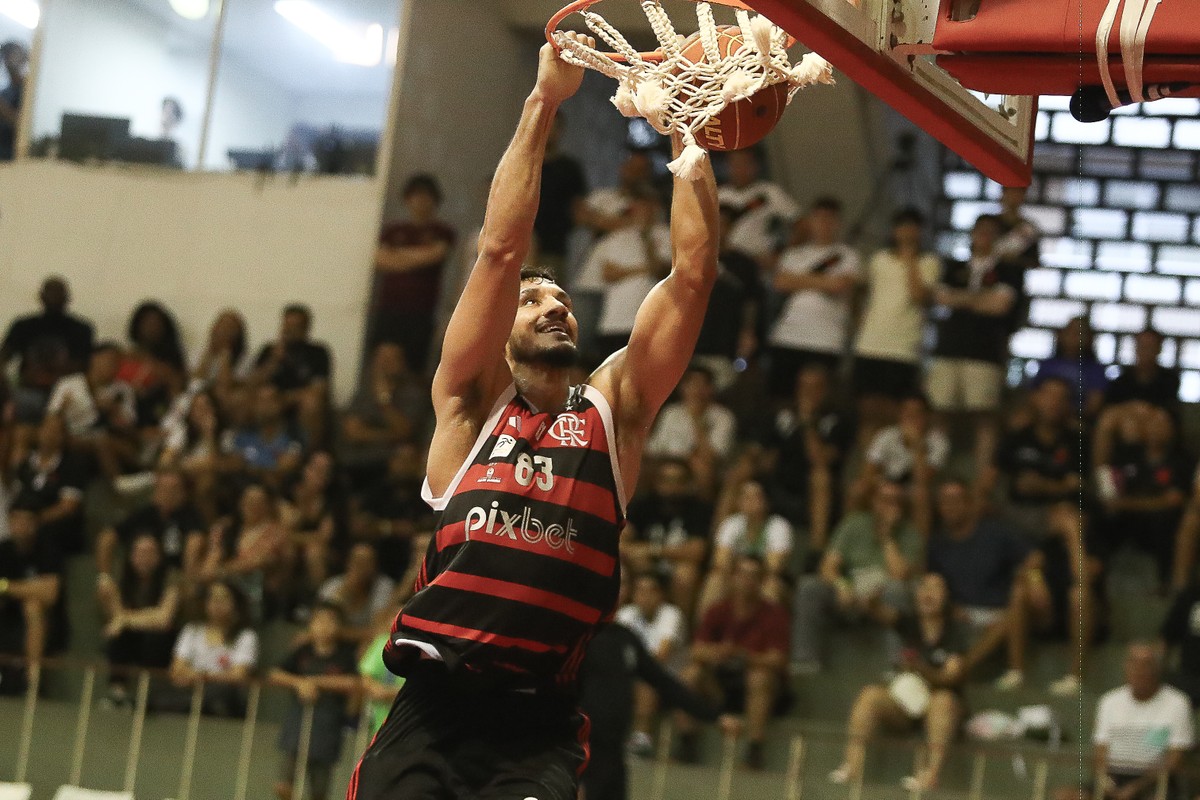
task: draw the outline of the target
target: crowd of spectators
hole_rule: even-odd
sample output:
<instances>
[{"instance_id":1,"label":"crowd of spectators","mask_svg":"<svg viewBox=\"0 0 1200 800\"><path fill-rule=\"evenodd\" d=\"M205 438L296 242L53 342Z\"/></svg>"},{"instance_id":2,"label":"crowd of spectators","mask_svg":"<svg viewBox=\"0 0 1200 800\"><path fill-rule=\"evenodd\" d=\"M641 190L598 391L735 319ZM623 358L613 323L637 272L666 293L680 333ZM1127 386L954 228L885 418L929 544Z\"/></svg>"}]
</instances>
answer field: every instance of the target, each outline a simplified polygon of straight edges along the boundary
<instances>
[{"instance_id":1,"label":"crowd of spectators","mask_svg":"<svg viewBox=\"0 0 1200 800\"><path fill-rule=\"evenodd\" d=\"M1025 270L1037 264L1038 230L1021 215L1021 191L1005 190L1001 213L978 218L966 261L945 260L925 249L926 222L914 208L895 213L889 242L873 254L841 239L842 203L826 196L803 208L762 173L755 151L729 153L722 187L721 270L692 365L648 438L643 484L630 502L620 549L630 598L615 616L669 672L745 717L746 763L761 766L770 717L788 707L796 681L821 681L833 629L865 625L880 629L881 658L897 682L866 686L851 710L846 761L830 778L845 783L861 772L866 739L878 728L926 725L932 759L908 781L912 789L931 788L963 714L962 691L989 659L999 665L999 690L1024 684L1028 650L1055 636L1070 645L1054 694L1079 693L1087 648L1107 631L1104 577L1114 553L1128 542L1153 557L1161 592L1179 597L1163 635L1184 650L1182 685L1197 697L1195 552L1200 529L1200 491L1180 430L1177 372L1157 364L1163 337L1150 329L1138 335L1135 361L1116 370L1096 361L1086 317L1064 326L1053 358L1030 365L1023 385L1008 386L1008 338L1023 321ZM177 690L205 680L205 710L236 715L242 702L236 682L253 672L269 676L332 719L345 709L319 698L341 688L362 654L366 697L383 708L396 686L369 654L408 593L433 520L419 493L431 421L427 389L437 352L435 310L457 236L437 215L442 193L434 179L418 174L401 191L406 216L381 232L362 380L346 406L334 404L329 349L311 338L312 313L300 303L283 307L278 332L252 355L250 330L236 308L219 312L199 350L188 352L169 308L150 300L135 307L123 342L97 341L91 323L72 314L66 281L46 279L39 312L12 321L0 347L0 470L7 511L0 529L0 650L36 661L66 644L64 559L94 556L106 651L112 664L166 668ZM650 153L631 152L616 186L588 193L577 163L551 149L537 226L541 255L574 293L585 366L598 363L627 340L635 309L669 265L669 231ZM275 668L260 663L256 628L272 619L308 626L296 651ZM633 747L648 753L659 704L644 685L633 692ZM85 500L90 490L124 498L127 514L98 523ZM696 756L693 722L681 719L680 757ZM113 672L112 702L128 702L128 673ZM0 692L21 686L22 671L5 665ZM572 264L570 238L586 239L586 256ZM321 741L318 761L336 758L337 745ZM310 762L311 786L322 787L329 777Z\"/></svg>"}]
</instances>

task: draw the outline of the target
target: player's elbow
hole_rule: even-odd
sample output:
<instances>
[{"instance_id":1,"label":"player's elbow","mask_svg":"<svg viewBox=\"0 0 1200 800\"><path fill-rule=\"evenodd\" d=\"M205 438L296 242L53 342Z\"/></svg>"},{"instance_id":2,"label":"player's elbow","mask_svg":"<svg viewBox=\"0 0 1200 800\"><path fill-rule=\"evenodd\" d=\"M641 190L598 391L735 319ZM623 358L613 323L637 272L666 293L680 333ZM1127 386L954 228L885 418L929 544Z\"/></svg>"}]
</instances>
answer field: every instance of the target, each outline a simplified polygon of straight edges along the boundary
<instances>
[{"instance_id":1,"label":"player's elbow","mask_svg":"<svg viewBox=\"0 0 1200 800\"><path fill-rule=\"evenodd\" d=\"M708 252L693 253L684 251L676 253L671 270L671 278L682 288L702 294L706 296L711 292L717 276L717 265L715 256Z\"/></svg>"},{"instance_id":2,"label":"player's elbow","mask_svg":"<svg viewBox=\"0 0 1200 800\"><path fill-rule=\"evenodd\" d=\"M478 246L478 258L479 264L502 269L520 270L529 244L529 237L515 234L492 234L481 236Z\"/></svg>"}]
</instances>

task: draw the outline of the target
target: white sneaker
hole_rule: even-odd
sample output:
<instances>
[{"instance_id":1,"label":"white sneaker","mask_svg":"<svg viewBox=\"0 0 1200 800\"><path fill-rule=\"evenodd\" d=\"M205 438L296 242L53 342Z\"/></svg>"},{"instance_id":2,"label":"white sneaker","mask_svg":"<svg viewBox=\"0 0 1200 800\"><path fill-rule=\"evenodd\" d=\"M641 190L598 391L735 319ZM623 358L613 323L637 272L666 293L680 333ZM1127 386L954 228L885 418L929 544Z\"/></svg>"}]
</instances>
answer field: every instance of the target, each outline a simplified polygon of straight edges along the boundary
<instances>
[{"instance_id":1,"label":"white sneaker","mask_svg":"<svg viewBox=\"0 0 1200 800\"><path fill-rule=\"evenodd\" d=\"M1050 684L1048 691L1053 695L1063 697L1072 697L1078 695L1081 690L1081 683L1079 678L1072 674L1068 674Z\"/></svg>"},{"instance_id":2,"label":"white sneaker","mask_svg":"<svg viewBox=\"0 0 1200 800\"><path fill-rule=\"evenodd\" d=\"M842 765L828 774L828 779L830 783L837 785L843 785L849 782L851 778L850 768L846 765Z\"/></svg>"},{"instance_id":3,"label":"white sneaker","mask_svg":"<svg viewBox=\"0 0 1200 800\"><path fill-rule=\"evenodd\" d=\"M1021 687L1024 682L1024 676L1022 670L1013 669L1009 669L995 682L994 687L997 691L1006 692L1013 691Z\"/></svg>"}]
</instances>

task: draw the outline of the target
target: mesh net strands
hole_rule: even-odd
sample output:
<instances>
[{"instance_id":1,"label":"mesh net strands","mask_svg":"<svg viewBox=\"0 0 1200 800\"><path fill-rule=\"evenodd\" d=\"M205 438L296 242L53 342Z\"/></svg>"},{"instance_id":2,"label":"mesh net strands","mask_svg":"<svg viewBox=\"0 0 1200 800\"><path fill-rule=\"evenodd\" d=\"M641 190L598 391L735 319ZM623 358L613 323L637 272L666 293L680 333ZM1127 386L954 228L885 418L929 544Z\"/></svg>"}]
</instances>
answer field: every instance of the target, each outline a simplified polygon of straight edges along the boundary
<instances>
[{"instance_id":1,"label":"mesh net strands","mask_svg":"<svg viewBox=\"0 0 1200 800\"><path fill-rule=\"evenodd\" d=\"M693 61L684 54L694 39L680 35L658 0L642 0L641 6L661 47L652 53L639 53L616 28L589 7L594 3L576 3L574 8L597 38L613 49L605 53L557 30L548 30L548 36L566 62L593 69L619 82L612 103L627 117L642 116L661 134L679 133L685 146L681 155L667 166L680 178L696 179L707 155L696 134L732 103L748 98L768 86L787 84L787 101L799 90L815 83L833 83L832 66L816 53L807 53L793 66L785 49L793 42L787 33L762 16L738 7L735 13L743 42L723 55L718 38L734 33L730 30L718 28L709 2L697 2L698 36L704 58Z\"/></svg>"}]
</instances>

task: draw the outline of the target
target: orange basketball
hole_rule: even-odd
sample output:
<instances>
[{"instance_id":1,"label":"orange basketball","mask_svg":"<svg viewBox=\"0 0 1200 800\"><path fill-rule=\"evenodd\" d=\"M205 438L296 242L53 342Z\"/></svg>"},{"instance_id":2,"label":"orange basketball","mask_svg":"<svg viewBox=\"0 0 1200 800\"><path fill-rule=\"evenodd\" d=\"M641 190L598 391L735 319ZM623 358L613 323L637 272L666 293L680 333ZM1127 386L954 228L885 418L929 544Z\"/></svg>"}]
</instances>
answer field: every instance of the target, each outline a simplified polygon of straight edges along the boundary
<instances>
[{"instance_id":1,"label":"orange basketball","mask_svg":"<svg viewBox=\"0 0 1200 800\"><path fill-rule=\"evenodd\" d=\"M769 133L779 121L787 104L788 86L785 82L764 88L748 98L732 103L697 132L698 143L706 149L717 151L739 150L754 145ZM718 52L724 58L744 45L744 41L738 26L719 26L717 40ZM705 60L705 53L697 32L685 40L682 50L683 57L694 64Z\"/></svg>"}]
</instances>

